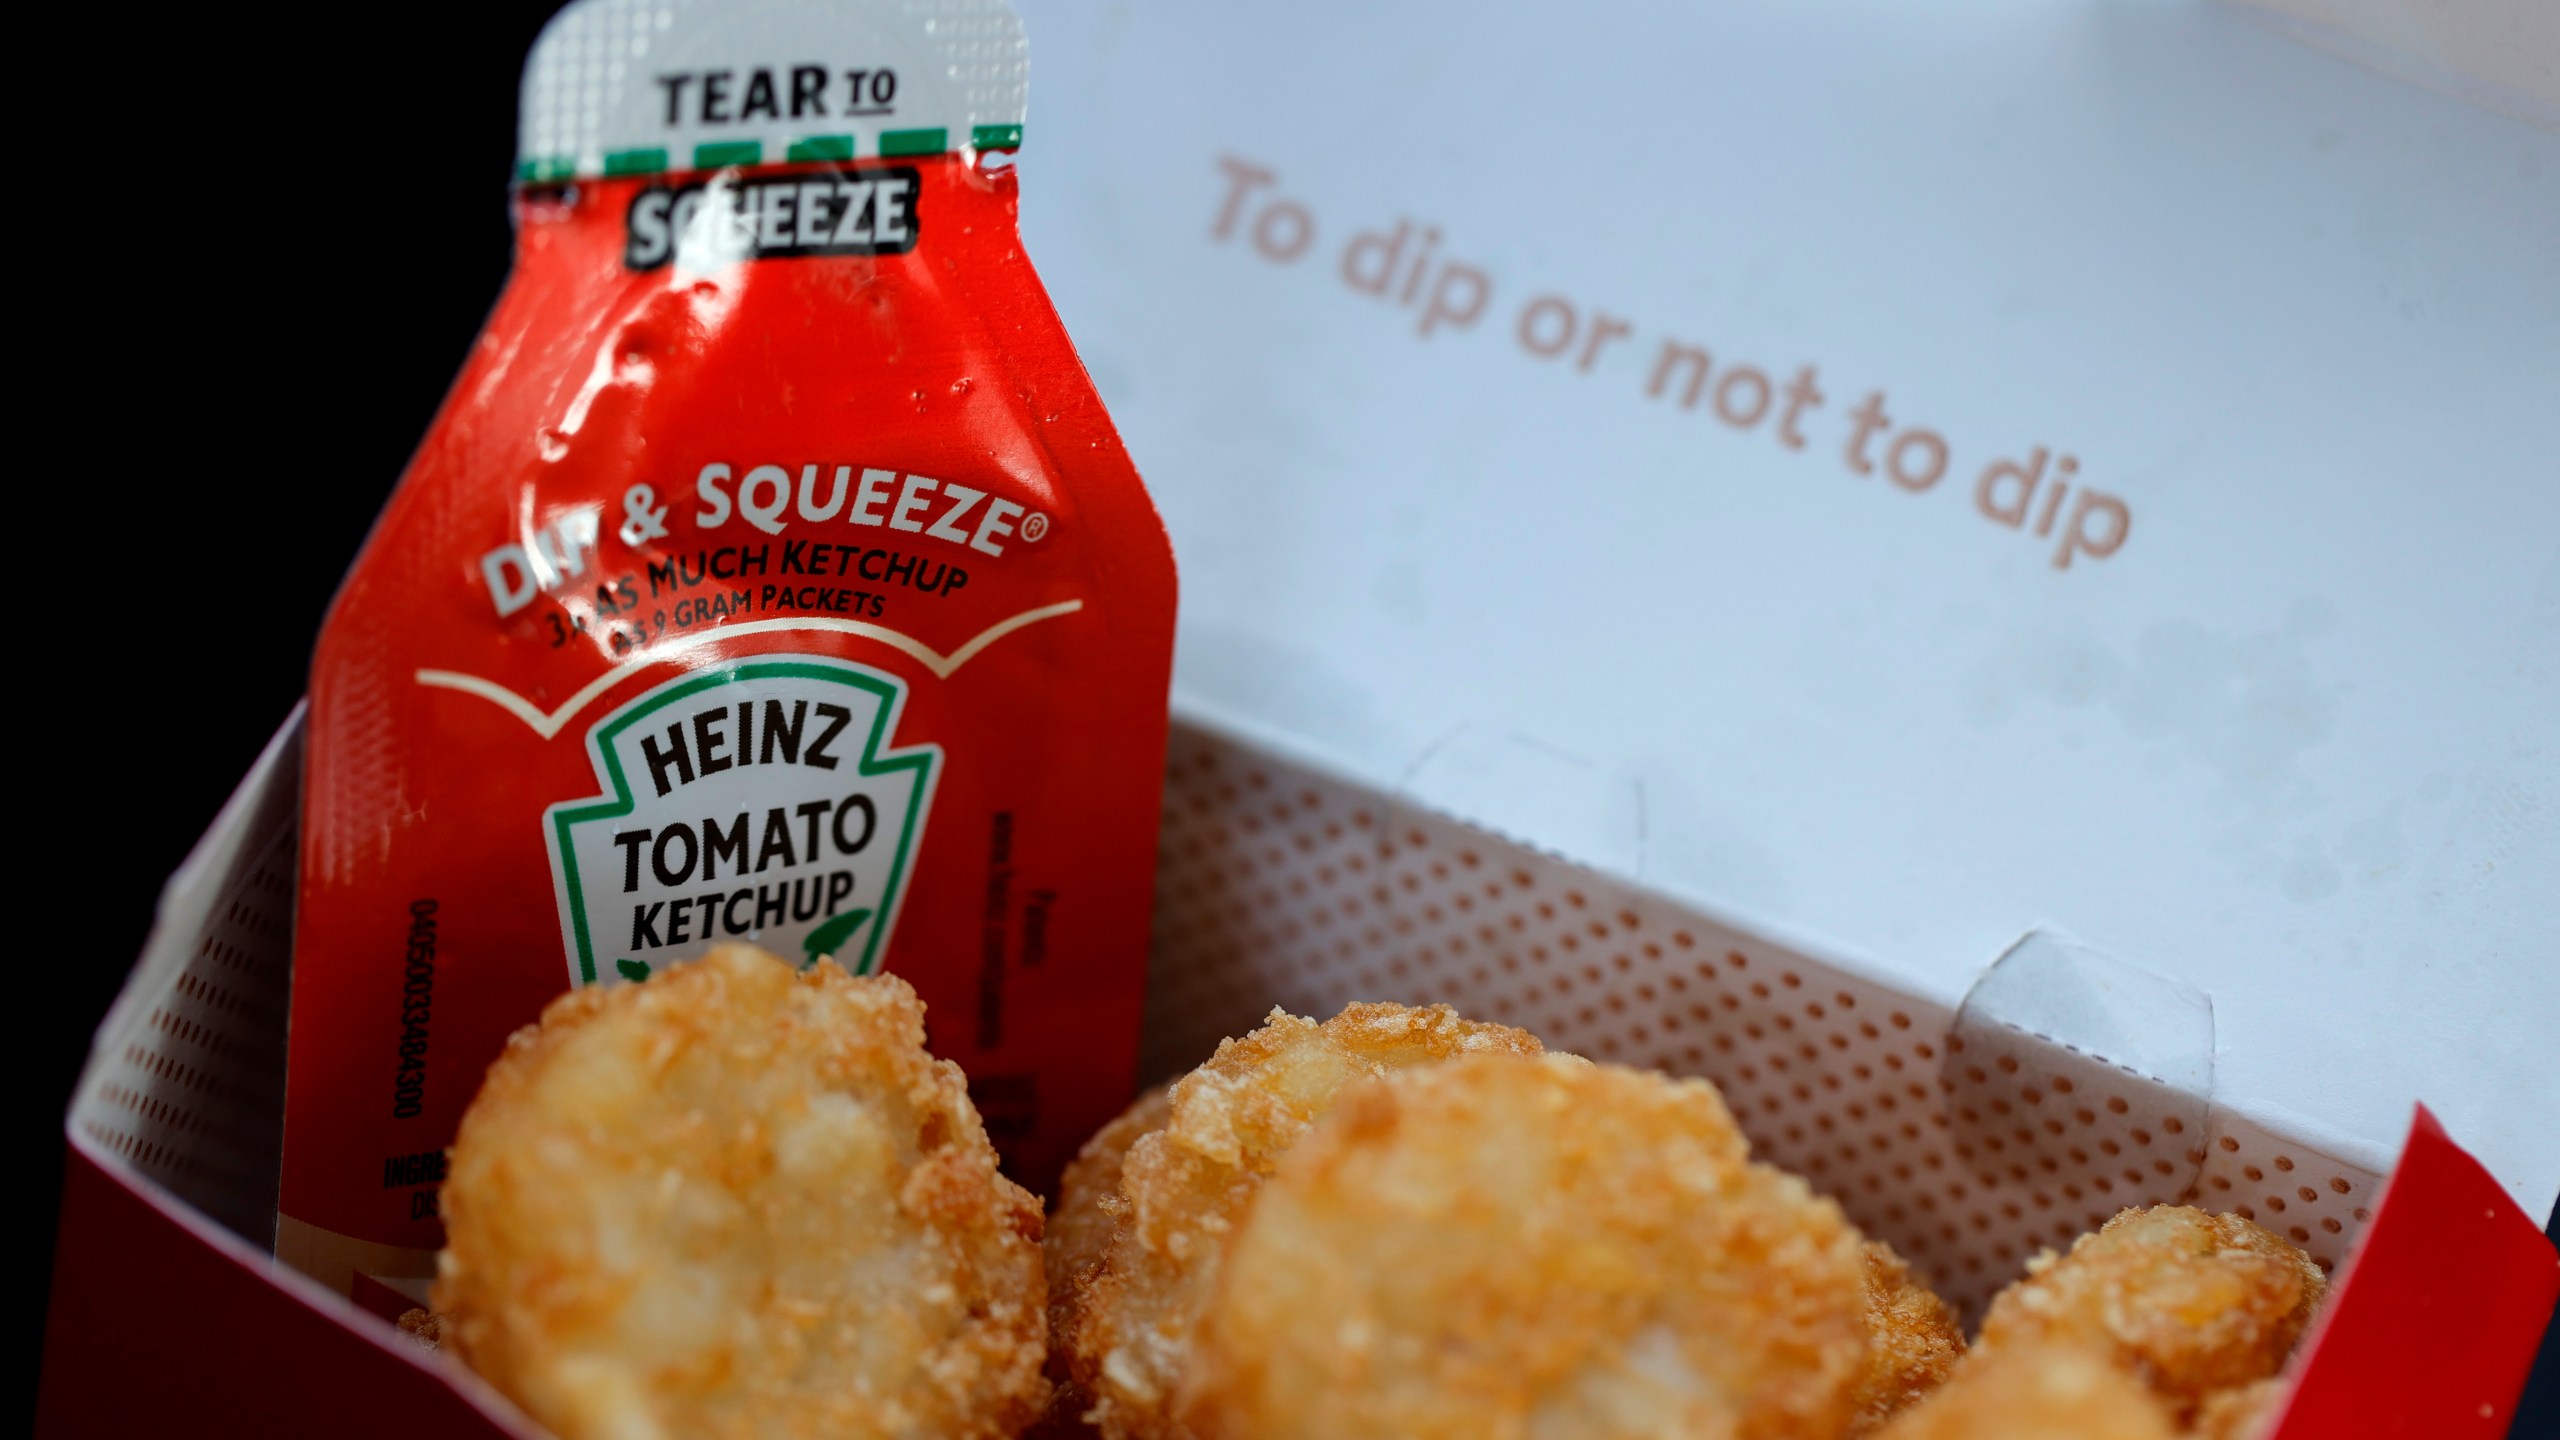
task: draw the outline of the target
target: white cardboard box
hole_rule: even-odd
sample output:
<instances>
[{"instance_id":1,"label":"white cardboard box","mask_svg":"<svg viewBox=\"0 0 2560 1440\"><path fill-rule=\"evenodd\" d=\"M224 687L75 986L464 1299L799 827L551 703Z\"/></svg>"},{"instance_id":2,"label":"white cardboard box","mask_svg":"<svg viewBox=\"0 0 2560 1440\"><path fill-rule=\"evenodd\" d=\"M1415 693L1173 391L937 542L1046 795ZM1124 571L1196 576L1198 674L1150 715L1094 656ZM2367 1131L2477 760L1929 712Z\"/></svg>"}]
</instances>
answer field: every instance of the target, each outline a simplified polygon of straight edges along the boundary
<instances>
[{"instance_id":1,"label":"white cardboard box","mask_svg":"<svg viewBox=\"0 0 2560 1440\"><path fill-rule=\"evenodd\" d=\"M1033 12L1041 75L1025 181L1027 239L1166 514L1184 567L1184 612L1146 1041L1154 1070L1185 1064L1277 1003L1321 1013L1350 998L1446 999L1591 1055L1715 1077L1764 1156L1805 1172L1964 1303L2122 1205L2183 1198L2252 1214L2337 1263L2365 1224L2417 1099L2495 1171L2505 1198L2439 1140L2389 1266L2368 1246L2312 1357L2352 1383L2298 1395L2286 1435L2351 1416L2381 1433L2496 1433L2560 1274L2511 1207L2543 1213L2560 1181L2550 1041L2560 1009L2560 463L2560 139L2304 49L2242 12L2171 4L1949 5L1907 15L1824 4L1509 17L1446 4L1319 14L1272 5ZM73 1163L38 1428L55 1433L221 1416L274 1433L319 1433L386 1402L458 1433L530 1434L501 1400L263 1258L296 794L289 727L181 873L66 1119ZM2051 527L1975 493L1984 468L2041 447L2079 462ZM1843 460L1848 409L1879 388L1892 415L1862 476ZM1784 424L1787 381L1809 364L1822 396ZM156 1353L158 1385L128 1383L134 1348ZM133 1304L176 1280L190 1308Z\"/></svg>"},{"instance_id":2,"label":"white cardboard box","mask_svg":"<svg viewBox=\"0 0 2560 1440\"><path fill-rule=\"evenodd\" d=\"M1429 3L1350 11L1132 3L1098 16L1030 6L1041 77L1024 186L1026 239L1159 501L1184 568L1177 713L1317 775L1585 860L1634 893L1952 1012L2022 936L2045 931L2210 1013L2157 1043L2222 1126L2379 1171L2421 1098L2539 1215L2560 1183L2560 501L2560 137L2302 46L2254 13L2197 4L1620 6L1594 16ZM2099 1028L2056 1037L2108 1052L2106 1004L2031 984L1994 1006ZM1852 468L1852 407L1879 390L1889 417ZM2021 477L1981 478L2045 450L2044 490L2020 511ZM1822 397L1785 430L1788 382L1809 366ZM2065 455L2077 463L2049 533L2038 533Z\"/></svg>"}]
</instances>

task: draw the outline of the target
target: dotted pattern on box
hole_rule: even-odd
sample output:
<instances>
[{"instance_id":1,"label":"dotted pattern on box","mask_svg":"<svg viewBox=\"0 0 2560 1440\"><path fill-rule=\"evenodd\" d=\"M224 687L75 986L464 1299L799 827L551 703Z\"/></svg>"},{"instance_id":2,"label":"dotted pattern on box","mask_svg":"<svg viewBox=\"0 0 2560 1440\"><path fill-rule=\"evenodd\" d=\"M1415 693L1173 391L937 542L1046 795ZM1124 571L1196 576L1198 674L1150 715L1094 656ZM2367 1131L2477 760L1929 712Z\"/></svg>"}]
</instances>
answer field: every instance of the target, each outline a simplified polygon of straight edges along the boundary
<instances>
[{"instance_id":1,"label":"dotted pattern on box","mask_svg":"<svg viewBox=\"0 0 2560 1440\"><path fill-rule=\"evenodd\" d=\"M1177 725L1169 758L1143 1068L1157 1078L1193 1063L1277 1006L1321 1017L1358 998L1434 1002L1528 1028L1562 1050L1714 1080L1766 1160L1800 1172L1913 1261L1951 1299L1972 1310L2041 1247L2061 1247L2123 1206L2183 1200L2247 1215L2336 1264L2367 1216L2382 1177L2286 1141L2226 1110L2198 1125L2101 1062L2076 1056L2009 1070L1947 1049L1950 1014L1484 831L1411 810ZM260 815L197 946L112 1052L99 1055L72 1121L81 1133L220 1222L263 1245L271 1229L280 1139L296 838L290 786Z\"/></svg>"},{"instance_id":2,"label":"dotted pattern on box","mask_svg":"<svg viewBox=\"0 0 2560 1440\"><path fill-rule=\"evenodd\" d=\"M1802 1174L1872 1235L1888 1241L1970 1316L2041 1248L2062 1248L2124 1207L2186 1201L2250 1216L2292 1238L2328 1267L2342 1260L2382 1177L2281 1141L2258 1127L2053 1045L1979 1056L1947 1050L1953 1015L1513 841L1335 781L1177 723L1170 748L1141 1073L1158 1079L1198 1062L1223 1038L1252 1029L1273 1006L1320 1018L1355 1000L1434 1002L1531 1030L1552 1046L1601 1060L1708 1078L1720 1088L1762 1159Z\"/></svg>"},{"instance_id":3,"label":"dotted pattern on box","mask_svg":"<svg viewBox=\"0 0 2560 1440\"><path fill-rule=\"evenodd\" d=\"M140 1023L127 1027L92 1058L70 1121L77 1132L192 1206L262 1249L272 1245L281 1153L292 928L298 848L295 786L279 785L256 815L230 874L218 878L212 913L183 965L168 974L159 994L143 997Z\"/></svg>"}]
</instances>

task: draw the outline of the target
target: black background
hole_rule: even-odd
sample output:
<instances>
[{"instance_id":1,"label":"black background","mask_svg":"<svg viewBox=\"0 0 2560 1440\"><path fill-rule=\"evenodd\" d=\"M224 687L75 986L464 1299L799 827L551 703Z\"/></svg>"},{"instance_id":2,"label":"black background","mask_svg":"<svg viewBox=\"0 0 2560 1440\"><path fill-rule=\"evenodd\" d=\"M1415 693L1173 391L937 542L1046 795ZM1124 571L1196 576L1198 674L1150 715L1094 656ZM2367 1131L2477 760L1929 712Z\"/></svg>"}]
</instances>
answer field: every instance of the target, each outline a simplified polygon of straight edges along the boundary
<instances>
[{"instance_id":1,"label":"black background","mask_svg":"<svg viewBox=\"0 0 2560 1440\"><path fill-rule=\"evenodd\" d=\"M64 809L62 844L94 886L72 945L22 932L20 973L41 974L54 999L13 1019L35 1087L14 1109L36 1203L10 1291L24 1335L41 1327L61 1169L60 1119L92 1032L142 944L158 889L302 691L309 646L338 580L443 395L505 276L511 239L506 209L518 67L552 4L458 10L319 54L304 16L233 10L163 22L125 79L150 119L117 137L153 180L147 208L117 208L118 186L84 192L83 220L52 235L21 229L19 245L80 248L91 310L62 316L64 366L35 390L63 404L20 416L28 429L73 422L111 464L94 491L48 476L70 525L45 540L96 549L101 563L70 579L72 654L53 663L83 679L81 750L95 754L111 801ZM2515 1436L2560 1435L2560 1365L2548 1343ZM161 758L116 793L116 755ZM136 36L93 34L89 54L135 54ZM152 677L102 663L107 654L150 657ZM17 1349L31 1407L39 1350Z\"/></svg>"}]
</instances>

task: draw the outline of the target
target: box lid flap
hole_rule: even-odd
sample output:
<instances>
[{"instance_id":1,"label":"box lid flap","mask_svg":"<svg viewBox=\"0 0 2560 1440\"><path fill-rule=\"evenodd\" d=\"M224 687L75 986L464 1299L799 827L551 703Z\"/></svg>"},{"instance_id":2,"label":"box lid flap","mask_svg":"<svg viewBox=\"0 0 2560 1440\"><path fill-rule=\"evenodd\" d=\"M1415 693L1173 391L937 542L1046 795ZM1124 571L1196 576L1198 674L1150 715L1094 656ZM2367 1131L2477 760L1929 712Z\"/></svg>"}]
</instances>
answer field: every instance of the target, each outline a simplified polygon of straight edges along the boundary
<instances>
[{"instance_id":1,"label":"box lid flap","mask_svg":"<svg viewBox=\"0 0 2560 1440\"><path fill-rule=\"evenodd\" d=\"M1184 569L1177 703L1366 780L1537 841L1952 1003L2025 932L2041 927L2212 998L2217 1099L2312 1137L2386 1156L2420 1098L2537 1214L2560 1187L2560 1086L2546 1044L2560 1020L2560 477L2547 417L2560 411L2560 138L2301 47L2242 10L2090 3L1930 9L1618 7L1599 25L1443 3L1323 18L1296 6L1128 7L1107 20L1034 7L1049 159L1026 174L1026 237L1169 522Z\"/></svg>"}]
</instances>

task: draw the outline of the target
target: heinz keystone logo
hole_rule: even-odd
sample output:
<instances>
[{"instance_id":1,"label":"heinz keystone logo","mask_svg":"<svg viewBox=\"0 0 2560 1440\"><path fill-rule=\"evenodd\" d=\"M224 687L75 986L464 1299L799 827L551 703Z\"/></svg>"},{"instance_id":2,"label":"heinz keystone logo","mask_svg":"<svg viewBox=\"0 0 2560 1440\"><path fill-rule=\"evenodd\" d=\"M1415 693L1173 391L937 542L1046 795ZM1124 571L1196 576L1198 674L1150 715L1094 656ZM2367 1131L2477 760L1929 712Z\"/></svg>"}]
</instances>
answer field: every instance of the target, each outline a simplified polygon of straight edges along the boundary
<instances>
[{"instance_id":1,"label":"heinz keystone logo","mask_svg":"<svg viewBox=\"0 0 2560 1440\"><path fill-rule=\"evenodd\" d=\"M877 968L922 834L942 756L936 745L888 749L907 692L901 680L866 667L813 656L763 656L693 673L656 687L597 723L587 738L602 794L550 807L543 820L573 984L645 979L655 969L733 938L752 941L805 964L828 955L857 975Z\"/></svg>"}]
</instances>

